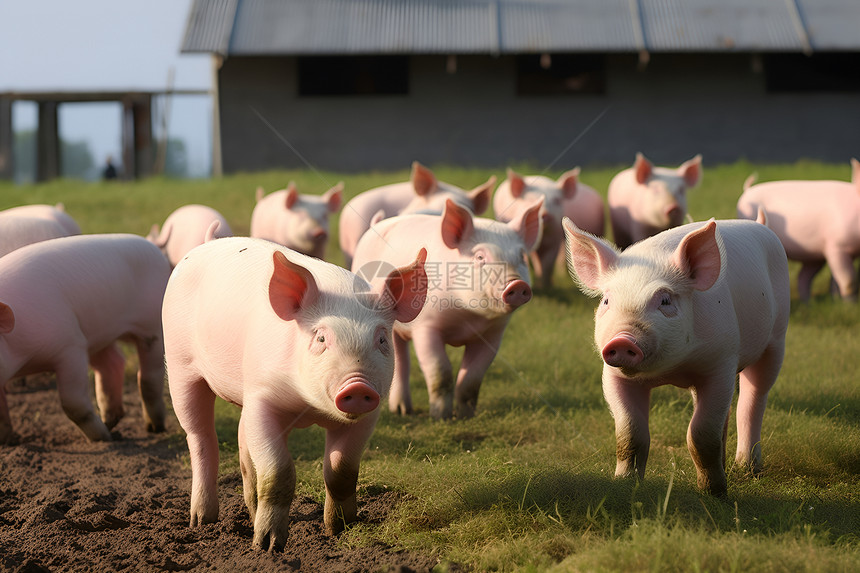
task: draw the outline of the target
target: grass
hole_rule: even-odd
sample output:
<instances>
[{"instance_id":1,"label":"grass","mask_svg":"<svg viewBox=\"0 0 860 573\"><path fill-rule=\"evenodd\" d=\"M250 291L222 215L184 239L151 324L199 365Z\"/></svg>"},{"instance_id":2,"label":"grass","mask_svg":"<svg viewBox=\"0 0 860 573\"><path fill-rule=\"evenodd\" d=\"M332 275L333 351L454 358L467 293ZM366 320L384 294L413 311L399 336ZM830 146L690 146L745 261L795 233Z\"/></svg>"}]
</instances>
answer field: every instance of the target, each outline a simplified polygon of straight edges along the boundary
<instances>
[{"instance_id":1,"label":"grass","mask_svg":"<svg viewBox=\"0 0 860 573\"><path fill-rule=\"evenodd\" d=\"M755 479L730 466L728 501L714 499L697 491L694 466L686 450L685 433L693 409L689 393L668 386L654 391L651 410L652 444L645 481L614 480L614 427L600 389L601 363L592 342L594 301L579 294L559 267L554 290L542 293L512 317L500 353L483 382L477 416L467 421L441 422L429 419L423 379L413 359L412 390L418 413L410 418L383 413L363 459L359 483L359 500L384 491L395 492L400 502L381 523L359 523L340 537L344 545L382 543L438 554L443 563L462 562L479 571L852 571L860 568L860 335L860 308L830 299L827 271L815 280L811 304L793 306L782 375L771 393L763 431L764 474ZM0 183L0 209L19 204L62 201L86 232L129 232L143 234L180 204L207 203L225 214L236 233L247 233L257 184L272 192L294 179L302 192L320 193L343 179L348 197L374 186L408 178L408 169L395 173L341 174L298 171L245 174L204 181L153 180L115 184L62 181L21 187ZM689 208L695 219L731 217L745 177L757 170L760 179L849 179L850 167L801 161L792 165L735 164L705 168L704 183L690 193ZM291 433L290 447L296 462L300 494L323 500L322 463L324 432L314 427ZM222 470L236 470L236 407L218 404L218 429L222 447ZM470 188L486 180L492 171L436 167L437 177ZM585 169L581 179L603 193L615 169ZM342 263L335 236L329 246L329 261ZM731 419L728 450L732 453L737 436ZM526 166L515 166L523 173L538 172ZM461 351L449 351L456 363Z\"/></svg>"}]
</instances>

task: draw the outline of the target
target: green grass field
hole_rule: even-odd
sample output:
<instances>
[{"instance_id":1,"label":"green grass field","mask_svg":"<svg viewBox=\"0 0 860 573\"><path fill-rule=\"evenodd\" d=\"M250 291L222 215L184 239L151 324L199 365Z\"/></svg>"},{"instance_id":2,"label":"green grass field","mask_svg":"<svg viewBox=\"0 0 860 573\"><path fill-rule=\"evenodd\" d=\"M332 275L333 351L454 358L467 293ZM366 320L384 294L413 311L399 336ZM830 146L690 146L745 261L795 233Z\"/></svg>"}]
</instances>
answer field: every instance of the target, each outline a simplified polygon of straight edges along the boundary
<instances>
[{"instance_id":1,"label":"green grass field","mask_svg":"<svg viewBox=\"0 0 860 573\"><path fill-rule=\"evenodd\" d=\"M601 362L592 341L594 301L576 292L563 269L557 268L554 290L540 293L513 316L499 354L484 380L476 417L467 421L442 422L429 419L423 379L413 359L412 388L417 415L402 418L384 411L362 462L358 497L391 490L401 501L383 523L359 524L341 536L345 545L382 543L438 554L443 560L462 563L481 571L860 571L860 309L830 298L828 271L815 280L811 304L793 302L785 363L770 398L763 429L764 474L755 479L730 466L737 437L732 418L729 428L729 499L725 502L700 493L684 440L693 405L687 392L669 386L654 390L651 409L651 449L645 481L614 480L614 426L600 389ZM186 181L166 180L88 184L64 180L33 186L0 185L0 209L26 203L62 203L87 233L146 232L179 205L201 202L222 211L237 234L247 234L256 186L272 192L294 179L301 192L321 193L342 179L348 197L375 186L409 178L406 170L392 173L343 174L293 171L241 174L217 180ZM848 161L843 166L804 162L788 165L753 165L746 162L705 168L703 184L691 192L688 205L695 220L733 217L744 178L756 170L760 181L779 179L850 179ZM324 500L322 473L323 430L311 428L292 432L289 445L296 461L300 493ZM223 469L238 466L236 436L238 409L220 402L218 413ZM434 169L439 178L468 189L505 170ZM603 193L616 169L585 168L581 179ZM335 234L330 241L328 260L342 263ZM527 166L515 166L525 174L536 173ZM456 365L460 350L450 349Z\"/></svg>"}]
</instances>

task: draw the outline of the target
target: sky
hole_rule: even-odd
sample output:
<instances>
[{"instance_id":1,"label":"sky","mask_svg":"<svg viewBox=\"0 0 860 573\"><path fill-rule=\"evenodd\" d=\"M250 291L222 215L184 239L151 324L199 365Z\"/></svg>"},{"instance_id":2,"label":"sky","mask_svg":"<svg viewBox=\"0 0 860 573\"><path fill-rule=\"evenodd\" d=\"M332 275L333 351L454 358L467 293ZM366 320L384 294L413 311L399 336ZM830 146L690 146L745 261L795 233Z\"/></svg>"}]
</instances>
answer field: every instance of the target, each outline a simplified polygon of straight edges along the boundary
<instances>
[{"instance_id":1,"label":"sky","mask_svg":"<svg viewBox=\"0 0 860 573\"><path fill-rule=\"evenodd\" d=\"M212 68L209 54L179 54L192 0L0 0L0 91L141 90L166 90L171 67L174 71L174 89L207 90L211 87ZM98 165L108 156L121 158L120 135L121 107L119 103L78 103L61 105L59 109L60 136L65 140L88 142ZM189 156L189 164L195 176L207 174L211 164L211 98L207 95L173 96L170 106L168 134L185 140ZM13 126L16 131L36 128L37 106L30 102L16 102L13 106Z\"/></svg>"}]
</instances>

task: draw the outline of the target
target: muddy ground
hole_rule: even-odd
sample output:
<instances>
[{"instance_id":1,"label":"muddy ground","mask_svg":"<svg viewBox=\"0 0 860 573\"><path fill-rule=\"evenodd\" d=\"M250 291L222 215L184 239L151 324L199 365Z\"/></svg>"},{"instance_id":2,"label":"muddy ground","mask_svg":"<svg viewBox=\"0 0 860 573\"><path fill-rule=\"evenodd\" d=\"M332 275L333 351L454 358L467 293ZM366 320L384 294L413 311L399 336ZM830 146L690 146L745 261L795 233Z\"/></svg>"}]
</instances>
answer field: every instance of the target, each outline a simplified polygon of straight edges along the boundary
<instances>
[{"instance_id":1,"label":"muddy ground","mask_svg":"<svg viewBox=\"0 0 860 573\"><path fill-rule=\"evenodd\" d=\"M311 498L296 498L291 509L292 526L290 543L283 553L271 554L252 548L252 525L241 495L242 480L238 470L220 477L220 522L192 529L188 526L191 471L184 459L188 452L177 421L170 414L167 434L147 434L143 426L139 397L133 388L125 387L126 416L115 429L120 438L111 443L90 443L62 411L52 376L44 375L11 382L6 388L16 439L9 445L0 445L0 571L32 572L51 571L99 572L110 571L205 571L276 572L429 571L440 562L436 556L398 550L384 545L348 549L324 533L322 506ZM372 524L382 522L399 498L391 491L359 497L359 521Z\"/></svg>"}]
</instances>

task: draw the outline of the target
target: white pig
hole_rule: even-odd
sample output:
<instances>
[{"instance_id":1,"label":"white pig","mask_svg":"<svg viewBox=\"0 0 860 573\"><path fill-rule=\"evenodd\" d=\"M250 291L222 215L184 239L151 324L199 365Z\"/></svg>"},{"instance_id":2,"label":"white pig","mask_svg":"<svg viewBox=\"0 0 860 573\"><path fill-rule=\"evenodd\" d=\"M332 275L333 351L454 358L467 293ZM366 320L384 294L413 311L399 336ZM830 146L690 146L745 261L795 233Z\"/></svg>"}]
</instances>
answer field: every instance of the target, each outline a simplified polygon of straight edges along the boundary
<instances>
[{"instance_id":1,"label":"white pig","mask_svg":"<svg viewBox=\"0 0 860 573\"><path fill-rule=\"evenodd\" d=\"M218 225L213 234L213 238L222 238L232 236L232 231L226 219L216 210L208 206L196 204L191 204L180 207L171 213L166 219L160 230L157 224L153 225L147 239L161 249L173 267L193 248L205 242L207 233L212 224L217 221Z\"/></svg>"},{"instance_id":2,"label":"white pig","mask_svg":"<svg viewBox=\"0 0 860 573\"><path fill-rule=\"evenodd\" d=\"M26 245L50 239L62 237L68 234L65 228L55 220L31 217L0 214L0 257Z\"/></svg>"},{"instance_id":3,"label":"white pig","mask_svg":"<svg viewBox=\"0 0 860 573\"><path fill-rule=\"evenodd\" d=\"M122 395L125 359L115 341L128 340L135 343L139 359L138 383L148 431L163 431L165 427L165 409L162 396L164 383L164 359L160 309L170 270L169 264L158 249L143 238L135 235L106 234L65 237L27 245L0 258L0 442L7 441L12 434L11 419L2 385L12 377L47 371L55 371L60 400L66 414L90 440L111 440L110 431L123 415ZM94 412L89 393L88 362L95 372L96 393L101 419Z\"/></svg>"},{"instance_id":4,"label":"white pig","mask_svg":"<svg viewBox=\"0 0 860 573\"><path fill-rule=\"evenodd\" d=\"M761 468L761 427L768 394L782 366L789 313L789 287L787 259L777 236L762 224L737 220L686 224L637 243L620 253L613 245L578 229L567 218L564 222L570 274L586 294L603 297L595 315L595 343L603 359L603 392L615 420L617 462L615 476L644 476L650 442L648 413L651 389L667 384L690 389L695 407L687 434L687 444L697 470L699 488L721 497L727 494L725 466L726 430L737 376L740 372L737 418L738 439L736 463L757 473Z\"/></svg>"},{"instance_id":5,"label":"white pig","mask_svg":"<svg viewBox=\"0 0 860 573\"><path fill-rule=\"evenodd\" d=\"M767 211L768 225L781 240L788 258L802 263L797 278L797 290L801 300L809 301L813 278L827 263L843 300L857 301L858 283L853 262L860 257L860 161L852 159L852 182L830 180L785 180L768 182L752 185L754 178L748 178L744 186L744 191L737 204L738 217L751 219L755 216L757 208L762 207Z\"/></svg>"},{"instance_id":6,"label":"white pig","mask_svg":"<svg viewBox=\"0 0 860 573\"><path fill-rule=\"evenodd\" d=\"M323 469L326 492L324 523L331 534L356 518L356 486L361 456L380 413L379 403L389 390L394 367L392 328L395 319L408 322L420 312L426 297L427 282L423 264L427 253L421 250L416 261L387 275L383 289L371 292L370 285L347 270L263 240L237 237L208 242L192 250L176 267L168 285L163 310L169 386L175 412L186 433L192 468L191 527L218 519L217 475L218 448L213 409L216 395L243 408L239 424L239 449L245 501L254 524L254 545L274 550L283 548L289 535L289 511L295 488L295 468L286 444L290 430L316 424L327 430Z\"/></svg>"},{"instance_id":7,"label":"white pig","mask_svg":"<svg viewBox=\"0 0 860 573\"><path fill-rule=\"evenodd\" d=\"M65 236L81 234L81 229L77 222L69 215L65 211L65 207L63 203L57 203L55 206L40 204L25 205L0 211L0 215L9 215L42 218L55 221L62 225L65 230Z\"/></svg>"},{"instance_id":8,"label":"white pig","mask_svg":"<svg viewBox=\"0 0 860 573\"><path fill-rule=\"evenodd\" d=\"M343 184L339 183L320 196L299 194L294 182L290 182L286 189L274 192L265 196L262 188L257 188L257 203L252 213L250 228L250 237L265 239L320 259L324 259L329 233L329 216L339 210L342 202Z\"/></svg>"},{"instance_id":9,"label":"white pig","mask_svg":"<svg viewBox=\"0 0 860 573\"><path fill-rule=\"evenodd\" d=\"M618 247L623 249L636 242L683 223L687 215L686 191L699 184L702 176L702 158L700 154L675 169L655 166L638 152L633 167L620 172L610 181L607 198L614 241Z\"/></svg>"}]
</instances>

